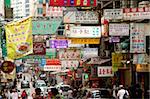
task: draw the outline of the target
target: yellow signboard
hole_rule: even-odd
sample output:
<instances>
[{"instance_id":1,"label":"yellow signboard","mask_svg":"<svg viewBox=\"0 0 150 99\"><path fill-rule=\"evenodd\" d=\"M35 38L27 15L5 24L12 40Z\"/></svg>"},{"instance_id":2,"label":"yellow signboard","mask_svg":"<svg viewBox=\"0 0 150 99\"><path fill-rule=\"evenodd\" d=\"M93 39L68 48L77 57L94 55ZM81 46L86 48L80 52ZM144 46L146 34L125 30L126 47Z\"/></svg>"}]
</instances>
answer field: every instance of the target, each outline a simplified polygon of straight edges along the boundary
<instances>
[{"instance_id":1,"label":"yellow signboard","mask_svg":"<svg viewBox=\"0 0 150 99\"><path fill-rule=\"evenodd\" d=\"M32 19L30 18L26 18L28 19L25 19L21 21L17 22L13 22L6 25L5 28L6 32L6 36L7 52L7 57L10 59L15 59L20 58L27 55L32 53L33 52L33 48L32 33Z\"/></svg>"},{"instance_id":2,"label":"yellow signboard","mask_svg":"<svg viewBox=\"0 0 150 99\"><path fill-rule=\"evenodd\" d=\"M67 40L71 40L71 44L100 44L100 39L96 39L84 38L70 38Z\"/></svg>"},{"instance_id":3,"label":"yellow signboard","mask_svg":"<svg viewBox=\"0 0 150 99\"><path fill-rule=\"evenodd\" d=\"M139 72L150 72L150 64L137 64L136 67L136 71Z\"/></svg>"}]
</instances>

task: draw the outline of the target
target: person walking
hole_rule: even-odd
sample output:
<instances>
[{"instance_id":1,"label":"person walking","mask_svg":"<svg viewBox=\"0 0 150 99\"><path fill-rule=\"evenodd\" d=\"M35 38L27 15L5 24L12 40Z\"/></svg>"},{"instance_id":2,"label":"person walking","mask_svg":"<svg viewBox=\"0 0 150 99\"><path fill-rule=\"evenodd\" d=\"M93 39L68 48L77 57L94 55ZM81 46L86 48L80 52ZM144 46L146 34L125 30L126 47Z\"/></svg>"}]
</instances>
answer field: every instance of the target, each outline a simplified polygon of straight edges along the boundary
<instances>
[{"instance_id":1,"label":"person walking","mask_svg":"<svg viewBox=\"0 0 150 99\"><path fill-rule=\"evenodd\" d=\"M123 85L119 85L120 90L118 90L117 97L117 99L125 99L124 97L125 95L129 96L129 94L127 90L125 89L124 89ZM129 98L125 98L127 99Z\"/></svg>"},{"instance_id":2,"label":"person walking","mask_svg":"<svg viewBox=\"0 0 150 99\"><path fill-rule=\"evenodd\" d=\"M27 94L25 90L24 89L21 95L22 99L27 99Z\"/></svg>"}]
</instances>

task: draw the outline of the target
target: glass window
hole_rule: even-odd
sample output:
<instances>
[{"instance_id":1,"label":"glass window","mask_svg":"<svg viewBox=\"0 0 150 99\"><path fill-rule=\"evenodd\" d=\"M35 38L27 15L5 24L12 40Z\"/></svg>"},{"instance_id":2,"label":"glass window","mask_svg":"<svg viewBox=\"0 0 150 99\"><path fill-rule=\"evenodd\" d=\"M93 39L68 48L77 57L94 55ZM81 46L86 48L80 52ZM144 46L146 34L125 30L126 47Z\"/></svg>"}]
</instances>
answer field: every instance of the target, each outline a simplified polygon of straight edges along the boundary
<instances>
[{"instance_id":1,"label":"glass window","mask_svg":"<svg viewBox=\"0 0 150 99\"><path fill-rule=\"evenodd\" d=\"M26 9L26 12L29 12L29 9Z\"/></svg>"},{"instance_id":2,"label":"glass window","mask_svg":"<svg viewBox=\"0 0 150 99\"><path fill-rule=\"evenodd\" d=\"M29 6L29 4L26 4L25 7L28 8Z\"/></svg>"},{"instance_id":3,"label":"glass window","mask_svg":"<svg viewBox=\"0 0 150 99\"><path fill-rule=\"evenodd\" d=\"M39 0L39 3L42 4L43 4L43 0Z\"/></svg>"},{"instance_id":4,"label":"glass window","mask_svg":"<svg viewBox=\"0 0 150 99\"><path fill-rule=\"evenodd\" d=\"M38 8L38 14L43 14L43 8Z\"/></svg>"},{"instance_id":5,"label":"glass window","mask_svg":"<svg viewBox=\"0 0 150 99\"><path fill-rule=\"evenodd\" d=\"M29 0L26 0L25 3L29 3Z\"/></svg>"}]
</instances>

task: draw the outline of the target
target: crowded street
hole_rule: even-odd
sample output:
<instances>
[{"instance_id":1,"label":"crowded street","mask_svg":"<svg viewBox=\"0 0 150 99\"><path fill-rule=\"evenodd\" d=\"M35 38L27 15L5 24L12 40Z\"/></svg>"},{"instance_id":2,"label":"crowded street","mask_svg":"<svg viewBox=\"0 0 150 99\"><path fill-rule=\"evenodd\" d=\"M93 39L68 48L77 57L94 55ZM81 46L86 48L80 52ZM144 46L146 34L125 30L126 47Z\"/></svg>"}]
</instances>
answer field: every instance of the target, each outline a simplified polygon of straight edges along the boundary
<instances>
[{"instance_id":1,"label":"crowded street","mask_svg":"<svg viewBox=\"0 0 150 99\"><path fill-rule=\"evenodd\" d=\"M150 99L150 24L150 0L0 0L0 99Z\"/></svg>"}]
</instances>

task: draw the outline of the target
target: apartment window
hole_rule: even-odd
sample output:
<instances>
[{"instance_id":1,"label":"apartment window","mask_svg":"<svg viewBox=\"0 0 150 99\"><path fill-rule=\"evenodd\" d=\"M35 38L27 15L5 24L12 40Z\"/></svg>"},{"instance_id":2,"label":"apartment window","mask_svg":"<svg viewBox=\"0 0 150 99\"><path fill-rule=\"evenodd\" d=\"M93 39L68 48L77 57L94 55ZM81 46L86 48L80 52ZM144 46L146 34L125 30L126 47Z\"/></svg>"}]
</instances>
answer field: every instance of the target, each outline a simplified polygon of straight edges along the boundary
<instances>
[{"instance_id":1,"label":"apartment window","mask_svg":"<svg viewBox=\"0 0 150 99\"><path fill-rule=\"evenodd\" d=\"M26 14L26 16L29 16L29 14Z\"/></svg>"},{"instance_id":2,"label":"apartment window","mask_svg":"<svg viewBox=\"0 0 150 99\"><path fill-rule=\"evenodd\" d=\"M43 0L39 0L39 4L43 4Z\"/></svg>"},{"instance_id":3,"label":"apartment window","mask_svg":"<svg viewBox=\"0 0 150 99\"><path fill-rule=\"evenodd\" d=\"M29 4L26 4L25 7L28 8L29 6Z\"/></svg>"},{"instance_id":4,"label":"apartment window","mask_svg":"<svg viewBox=\"0 0 150 99\"><path fill-rule=\"evenodd\" d=\"M29 9L26 9L26 12L29 12Z\"/></svg>"},{"instance_id":5,"label":"apartment window","mask_svg":"<svg viewBox=\"0 0 150 99\"><path fill-rule=\"evenodd\" d=\"M38 14L43 14L43 8L38 8Z\"/></svg>"},{"instance_id":6,"label":"apartment window","mask_svg":"<svg viewBox=\"0 0 150 99\"><path fill-rule=\"evenodd\" d=\"M29 3L29 0L26 0L25 3Z\"/></svg>"}]
</instances>

